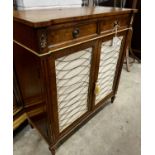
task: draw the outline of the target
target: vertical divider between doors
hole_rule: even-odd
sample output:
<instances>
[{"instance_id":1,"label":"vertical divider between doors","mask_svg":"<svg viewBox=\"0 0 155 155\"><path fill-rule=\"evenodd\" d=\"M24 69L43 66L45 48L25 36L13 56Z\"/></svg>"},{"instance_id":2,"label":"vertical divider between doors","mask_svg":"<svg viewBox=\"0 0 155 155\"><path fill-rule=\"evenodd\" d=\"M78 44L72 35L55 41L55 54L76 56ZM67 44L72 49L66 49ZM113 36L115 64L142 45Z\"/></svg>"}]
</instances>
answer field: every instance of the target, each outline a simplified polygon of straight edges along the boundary
<instances>
[{"instance_id":1,"label":"vertical divider between doors","mask_svg":"<svg viewBox=\"0 0 155 155\"><path fill-rule=\"evenodd\" d=\"M91 101L91 110L94 110L95 106L95 91L94 93L95 88L95 84L97 80L98 76L99 66L100 60L100 56L101 50L100 52L101 48L101 40L97 40L95 45L96 45L94 49L93 55L94 57L92 64L92 73L91 77L92 75L91 79L92 77L91 82L92 80L91 85L91 99L90 97Z\"/></svg>"}]
</instances>

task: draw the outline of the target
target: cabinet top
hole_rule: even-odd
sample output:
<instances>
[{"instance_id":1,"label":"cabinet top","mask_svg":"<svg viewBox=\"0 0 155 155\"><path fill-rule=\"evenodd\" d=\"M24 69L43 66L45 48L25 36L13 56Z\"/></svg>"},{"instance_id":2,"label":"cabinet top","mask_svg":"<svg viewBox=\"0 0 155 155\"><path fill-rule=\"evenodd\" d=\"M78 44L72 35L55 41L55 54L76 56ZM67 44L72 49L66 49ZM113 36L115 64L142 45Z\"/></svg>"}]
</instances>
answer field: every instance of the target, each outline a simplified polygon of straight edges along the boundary
<instances>
[{"instance_id":1,"label":"cabinet top","mask_svg":"<svg viewBox=\"0 0 155 155\"><path fill-rule=\"evenodd\" d=\"M14 21L17 21L33 27L40 27L49 26L55 24L67 22L71 22L75 21L88 19L93 18L108 16L115 15L130 13L134 13L138 11L135 9L130 9L122 8L124 9L119 8L109 7L79 7L77 8L58 8L46 9L30 10L14 11L13 17L14 15Z\"/></svg>"}]
</instances>

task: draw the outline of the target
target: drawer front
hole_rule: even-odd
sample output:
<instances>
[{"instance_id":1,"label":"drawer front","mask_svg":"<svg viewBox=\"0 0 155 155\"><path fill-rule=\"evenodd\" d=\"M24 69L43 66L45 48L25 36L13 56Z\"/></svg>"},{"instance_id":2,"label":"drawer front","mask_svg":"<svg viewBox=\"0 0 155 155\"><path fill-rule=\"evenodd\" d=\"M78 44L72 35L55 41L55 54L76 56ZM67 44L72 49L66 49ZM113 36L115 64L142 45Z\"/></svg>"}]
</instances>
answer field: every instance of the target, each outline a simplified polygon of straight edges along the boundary
<instances>
[{"instance_id":1,"label":"drawer front","mask_svg":"<svg viewBox=\"0 0 155 155\"><path fill-rule=\"evenodd\" d=\"M128 15L123 15L117 16L107 17L102 20L100 24L100 31L101 33L105 33L110 31L114 29L115 24L118 24L119 25L118 28L119 29L127 28L129 25L131 16L130 18L130 14L126 14Z\"/></svg>"},{"instance_id":2,"label":"drawer front","mask_svg":"<svg viewBox=\"0 0 155 155\"><path fill-rule=\"evenodd\" d=\"M59 131L61 132L69 126L79 118L85 114L88 110L89 81L91 64L92 52L92 47L81 50L75 53L70 54L66 56L64 56L55 60L56 75L57 95L58 109Z\"/></svg>"},{"instance_id":3,"label":"drawer front","mask_svg":"<svg viewBox=\"0 0 155 155\"><path fill-rule=\"evenodd\" d=\"M97 31L97 27L95 22L93 23L91 23L80 25L77 24L73 26L65 26L64 24L62 28L49 28L48 31L48 42L50 46L57 44L59 44L69 41L84 37L90 37L92 35L96 35Z\"/></svg>"},{"instance_id":4,"label":"drawer front","mask_svg":"<svg viewBox=\"0 0 155 155\"><path fill-rule=\"evenodd\" d=\"M113 84L115 76L116 68L119 56L121 49L122 42L123 38L123 36L119 36L117 42L116 41L115 46L112 46L113 39L103 42L102 43L101 47L100 62L99 67L98 78L96 84L98 88L99 86L100 91L96 96L95 104L97 104L108 95L113 91Z\"/></svg>"}]
</instances>

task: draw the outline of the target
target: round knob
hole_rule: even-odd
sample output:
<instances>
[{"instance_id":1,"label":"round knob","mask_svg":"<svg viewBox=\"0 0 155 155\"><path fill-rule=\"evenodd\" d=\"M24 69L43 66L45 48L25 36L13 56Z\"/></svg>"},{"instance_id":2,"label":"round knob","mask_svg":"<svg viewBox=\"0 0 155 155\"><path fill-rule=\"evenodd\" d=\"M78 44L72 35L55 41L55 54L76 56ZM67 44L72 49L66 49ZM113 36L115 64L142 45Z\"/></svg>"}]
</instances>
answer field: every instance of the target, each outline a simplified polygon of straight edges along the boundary
<instances>
[{"instance_id":1,"label":"round knob","mask_svg":"<svg viewBox=\"0 0 155 155\"><path fill-rule=\"evenodd\" d=\"M80 32L81 31L77 28L74 30L73 30L72 34L73 38L77 38Z\"/></svg>"}]
</instances>

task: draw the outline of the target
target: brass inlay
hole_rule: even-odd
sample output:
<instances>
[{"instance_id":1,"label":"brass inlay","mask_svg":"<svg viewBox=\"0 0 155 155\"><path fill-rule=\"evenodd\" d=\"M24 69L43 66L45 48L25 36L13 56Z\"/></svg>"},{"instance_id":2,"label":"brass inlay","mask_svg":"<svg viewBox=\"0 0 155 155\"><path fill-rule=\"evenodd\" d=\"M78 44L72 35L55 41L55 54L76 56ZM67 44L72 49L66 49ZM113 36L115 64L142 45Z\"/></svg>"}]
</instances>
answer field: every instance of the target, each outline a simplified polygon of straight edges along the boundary
<instances>
[{"instance_id":1,"label":"brass inlay","mask_svg":"<svg viewBox=\"0 0 155 155\"><path fill-rule=\"evenodd\" d=\"M44 112L41 106L40 108L38 108L34 110L27 112L28 116L31 117L37 115L38 115Z\"/></svg>"},{"instance_id":2,"label":"brass inlay","mask_svg":"<svg viewBox=\"0 0 155 155\"><path fill-rule=\"evenodd\" d=\"M14 121L13 122L13 129L15 129L23 122L27 119L27 117L26 113L23 113L21 116Z\"/></svg>"},{"instance_id":3,"label":"brass inlay","mask_svg":"<svg viewBox=\"0 0 155 155\"><path fill-rule=\"evenodd\" d=\"M31 117L37 115L41 114L42 112L43 114L43 110L40 106L40 108L38 108L34 110L27 112L27 113L28 114L25 113L24 113L19 117L13 121L13 128L14 130L20 126L21 124L22 123L29 117L27 116ZM29 116L26 115L29 114L27 115Z\"/></svg>"}]
</instances>

